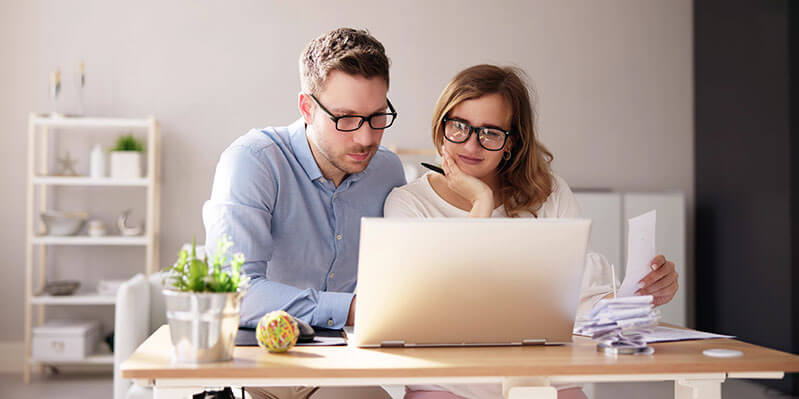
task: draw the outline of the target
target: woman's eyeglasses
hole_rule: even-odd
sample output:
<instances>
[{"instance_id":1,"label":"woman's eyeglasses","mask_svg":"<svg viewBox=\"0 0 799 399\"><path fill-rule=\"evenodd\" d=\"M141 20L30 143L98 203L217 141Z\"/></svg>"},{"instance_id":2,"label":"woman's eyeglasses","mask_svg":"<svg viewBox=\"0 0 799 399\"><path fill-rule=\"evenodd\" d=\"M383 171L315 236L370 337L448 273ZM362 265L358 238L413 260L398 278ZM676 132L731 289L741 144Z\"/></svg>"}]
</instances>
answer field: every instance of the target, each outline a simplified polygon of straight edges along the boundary
<instances>
[{"instance_id":1,"label":"woman's eyeglasses","mask_svg":"<svg viewBox=\"0 0 799 399\"><path fill-rule=\"evenodd\" d=\"M506 142L507 137L512 133L498 128L482 127L474 127L460 120L443 117L444 129L444 137L449 141L457 144L466 142L470 137L472 133L477 132L478 142L481 147L489 151L497 151L502 150Z\"/></svg>"}]
</instances>

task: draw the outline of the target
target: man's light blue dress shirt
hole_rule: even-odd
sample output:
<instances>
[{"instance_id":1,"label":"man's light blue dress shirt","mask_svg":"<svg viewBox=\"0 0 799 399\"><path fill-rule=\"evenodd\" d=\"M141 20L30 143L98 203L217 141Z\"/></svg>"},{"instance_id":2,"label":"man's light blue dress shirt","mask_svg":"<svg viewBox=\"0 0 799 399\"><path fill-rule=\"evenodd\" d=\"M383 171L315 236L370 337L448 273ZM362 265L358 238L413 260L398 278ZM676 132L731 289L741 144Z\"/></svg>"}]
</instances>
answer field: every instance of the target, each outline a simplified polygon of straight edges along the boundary
<instances>
[{"instance_id":1,"label":"man's light blue dress shirt","mask_svg":"<svg viewBox=\"0 0 799 399\"><path fill-rule=\"evenodd\" d=\"M406 184L401 164L395 153L381 147L363 172L346 177L338 187L323 177L313 157L306 137L304 120L300 119L289 126L250 131L233 142L222 154L216 169L211 197L203 206L203 217L206 234L206 251L213 253L219 238L225 233L235 242L231 253L242 252L246 259L244 270L251 279L248 291L242 303L241 326L255 327L261 316L269 311L282 309L314 326L341 328L346 322L356 283L361 217L382 217L384 200L392 188Z\"/></svg>"}]
</instances>

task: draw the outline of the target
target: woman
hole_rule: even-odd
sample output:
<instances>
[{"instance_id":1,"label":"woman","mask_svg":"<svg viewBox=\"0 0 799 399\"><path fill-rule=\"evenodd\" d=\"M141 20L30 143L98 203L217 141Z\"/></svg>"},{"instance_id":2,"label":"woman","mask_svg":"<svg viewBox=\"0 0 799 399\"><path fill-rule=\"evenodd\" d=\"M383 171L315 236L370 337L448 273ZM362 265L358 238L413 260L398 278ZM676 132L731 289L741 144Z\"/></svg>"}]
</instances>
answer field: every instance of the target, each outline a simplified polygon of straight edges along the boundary
<instances>
[{"instance_id":1,"label":"woman","mask_svg":"<svg viewBox=\"0 0 799 399\"><path fill-rule=\"evenodd\" d=\"M384 208L385 217L518 217L541 218L581 218L579 205L565 181L553 173L550 167L553 156L536 138L535 115L528 88L522 78L523 74L518 68L477 65L460 72L448 85L439 98L433 115L432 128L433 141L442 156L442 165L445 175L429 172L413 182L393 190L387 198ZM605 257L589 251L587 256L578 315L590 310L600 299L611 296L611 287L606 278L609 266ZM654 295L655 306L670 302L677 290L677 276L672 263L659 254L652 262L652 272L642 280L638 294ZM428 386L408 386L406 398L471 398L502 397L501 386L494 384L478 385ZM580 388L559 387L559 399L585 397Z\"/></svg>"}]
</instances>

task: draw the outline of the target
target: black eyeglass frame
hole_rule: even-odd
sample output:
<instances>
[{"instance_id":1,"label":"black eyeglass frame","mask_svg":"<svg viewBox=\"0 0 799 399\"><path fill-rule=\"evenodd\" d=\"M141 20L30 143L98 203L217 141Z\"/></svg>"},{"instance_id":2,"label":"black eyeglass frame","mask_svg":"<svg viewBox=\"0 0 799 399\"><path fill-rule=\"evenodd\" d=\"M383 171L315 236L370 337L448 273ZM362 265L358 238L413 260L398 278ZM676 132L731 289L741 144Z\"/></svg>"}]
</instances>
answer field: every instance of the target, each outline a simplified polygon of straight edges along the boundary
<instances>
[{"instance_id":1,"label":"black eyeglass frame","mask_svg":"<svg viewBox=\"0 0 799 399\"><path fill-rule=\"evenodd\" d=\"M459 119L454 119L446 117L442 117L442 132L445 139L453 143L458 144L464 143L469 140L472 134L476 132L477 134L477 142L482 148L488 151L501 151L507 142L507 138L514 132L493 127L489 128L485 127L475 127ZM487 148L480 139L480 130L487 129L496 130L504 133L502 145L496 149ZM456 141L447 137L446 130L446 123L449 121L458 122L464 124L468 128L469 132L466 137L466 138L461 141Z\"/></svg>"},{"instance_id":2,"label":"black eyeglass frame","mask_svg":"<svg viewBox=\"0 0 799 399\"><path fill-rule=\"evenodd\" d=\"M366 117L359 115L348 115L336 116L329 111L312 93L310 95L320 107L329 117L334 123L337 130L343 132L353 132L360 129L365 121L367 122L372 129L379 130L383 130L391 127L397 118L398 114L388 98L386 98L388 107L391 112L385 113L376 113ZM344 118L354 118L356 117L361 119L356 128L352 129L340 129L338 126L338 121ZM372 118L377 117L378 116L391 116L392 118L390 123L386 126L381 128L377 128L372 125Z\"/></svg>"}]
</instances>

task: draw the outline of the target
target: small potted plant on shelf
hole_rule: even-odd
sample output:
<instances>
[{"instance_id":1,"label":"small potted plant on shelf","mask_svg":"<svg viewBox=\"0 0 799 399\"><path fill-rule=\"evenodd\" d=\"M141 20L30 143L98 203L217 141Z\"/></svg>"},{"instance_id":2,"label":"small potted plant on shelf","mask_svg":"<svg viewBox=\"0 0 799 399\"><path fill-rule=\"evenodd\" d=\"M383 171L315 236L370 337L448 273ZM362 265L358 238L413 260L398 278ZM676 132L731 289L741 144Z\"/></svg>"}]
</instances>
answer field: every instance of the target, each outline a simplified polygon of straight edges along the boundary
<instances>
[{"instance_id":1,"label":"small potted plant on shelf","mask_svg":"<svg viewBox=\"0 0 799 399\"><path fill-rule=\"evenodd\" d=\"M250 279L240 270L245 260L243 254L237 252L227 265L227 255L233 244L228 237L224 236L218 241L215 255L211 261L197 255L194 242L191 251L181 250L176 263L167 269L164 279L164 291L167 317L170 328L172 342L173 360L184 363L201 363L231 360L240 318L240 305Z\"/></svg>"},{"instance_id":2,"label":"small potted plant on shelf","mask_svg":"<svg viewBox=\"0 0 799 399\"><path fill-rule=\"evenodd\" d=\"M142 160L143 144L135 138L133 134L129 133L118 138L115 147L111 150L110 165L110 174L112 178L126 179L141 178L142 174Z\"/></svg>"}]
</instances>

